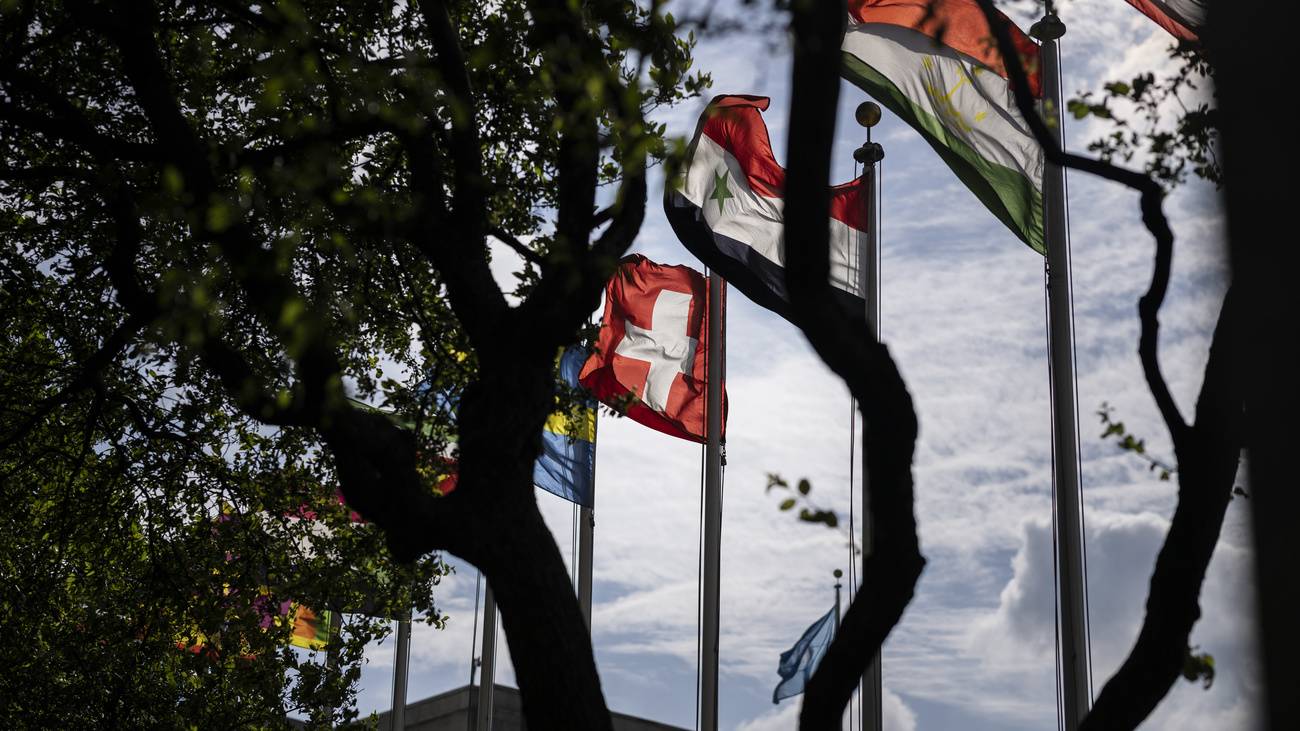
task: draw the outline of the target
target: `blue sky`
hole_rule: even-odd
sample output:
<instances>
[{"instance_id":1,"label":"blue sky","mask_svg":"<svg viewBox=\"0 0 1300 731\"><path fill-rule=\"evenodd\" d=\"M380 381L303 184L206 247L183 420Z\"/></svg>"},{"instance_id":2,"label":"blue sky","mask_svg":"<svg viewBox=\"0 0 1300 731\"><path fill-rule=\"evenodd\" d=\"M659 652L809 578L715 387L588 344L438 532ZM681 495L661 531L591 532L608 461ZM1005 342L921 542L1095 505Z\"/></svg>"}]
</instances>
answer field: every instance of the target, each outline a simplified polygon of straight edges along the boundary
<instances>
[{"instance_id":1,"label":"blue sky","mask_svg":"<svg viewBox=\"0 0 1300 731\"><path fill-rule=\"evenodd\" d=\"M887 113L875 135L884 148L882 329L916 402L921 426L915 469L922 548L929 561L914 601L884 648L886 729L1040 729L1054 726L1049 409L1041 259L988 214L915 133ZM736 294L728 312L729 443L724 516L720 713L723 729L794 729L798 699L771 704L778 657L833 601L831 570L849 568L845 534L791 520L764 491L765 472L811 478L818 501L848 515L850 397L842 384L821 364L796 329ZM1095 408L1106 400L1156 454L1172 455L1137 363L1136 302L1148 283L1152 242L1140 224L1135 194L1074 173L1069 176L1081 433L1095 685L1098 690L1126 653L1140 622L1149 572L1173 507L1174 489L1099 437ZM700 448L624 420L601 417L597 463L594 644L607 698L612 709L694 728ZM1211 690L1180 682L1146 727L1151 729L1250 728L1260 684L1253 664L1248 520L1242 499L1233 502L1207 582L1193 643L1215 655L1219 676ZM1221 251L1222 211L1212 188L1196 182L1178 190L1166 203L1178 239L1170 298L1162 313L1162 363L1184 414L1193 407L1227 268ZM1166 66L1164 32L1119 0L1076 0L1063 4L1065 88L1069 93ZM773 97L766 118L779 159L784 160L790 60L782 38L729 37L703 40L696 53L698 67L714 73L713 93L757 93ZM469 678L476 573L464 564L437 591L439 606L451 616L446 630L415 627L409 697L417 699L463 685ZM656 180L646 224L632 250L660 262L702 266L675 240L659 206ZM361 682L362 713L389 707L393 656L391 641L370 649ZM866 95L844 85L835 147L836 183L853 176L851 152L862 140L851 111ZM573 515L568 503L539 492L539 501L566 558L570 551ZM664 113L670 134L689 136L706 99ZM1101 128L1067 123L1067 144L1079 151ZM496 681L514 684L507 654Z\"/></svg>"}]
</instances>

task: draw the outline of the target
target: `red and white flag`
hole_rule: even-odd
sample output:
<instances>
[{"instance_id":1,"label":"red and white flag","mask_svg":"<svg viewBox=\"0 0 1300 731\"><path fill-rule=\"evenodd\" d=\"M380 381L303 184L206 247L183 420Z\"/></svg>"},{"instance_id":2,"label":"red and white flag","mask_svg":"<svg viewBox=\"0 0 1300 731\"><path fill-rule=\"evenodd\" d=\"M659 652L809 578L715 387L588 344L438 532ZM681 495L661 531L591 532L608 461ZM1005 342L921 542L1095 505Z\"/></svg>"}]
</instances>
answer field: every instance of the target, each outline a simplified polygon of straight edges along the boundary
<instances>
[{"instance_id":1,"label":"red and white flag","mask_svg":"<svg viewBox=\"0 0 1300 731\"><path fill-rule=\"evenodd\" d=\"M1207 0L1127 0L1129 4L1138 9L1176 38L1192 41L1197 41L1207 13Z\"/></svg>"},{"instance_id":2,"label":"red and white flag","mask_svg":"<svg viewBox=\"0 0 1300 731\"><path fill-rule=\"evenodd\" d=\"M607 286L604 315L596 347L579 374L579 383L606 404L638 422L673 436L697 442L706 441L708 297L708 282L704 276L689 267L660 265L637 254L625 258ZM723 422L725 430L726 405L724 389Z\"/></svg>"}]
</instances>

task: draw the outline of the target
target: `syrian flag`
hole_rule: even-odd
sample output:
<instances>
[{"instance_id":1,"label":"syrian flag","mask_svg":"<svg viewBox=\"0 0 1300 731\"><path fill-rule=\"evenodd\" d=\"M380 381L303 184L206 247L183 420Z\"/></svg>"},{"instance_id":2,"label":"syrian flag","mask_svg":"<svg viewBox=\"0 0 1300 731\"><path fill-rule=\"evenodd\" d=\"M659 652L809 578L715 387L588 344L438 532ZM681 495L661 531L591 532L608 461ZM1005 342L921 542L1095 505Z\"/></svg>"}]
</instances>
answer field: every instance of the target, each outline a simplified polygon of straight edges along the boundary
<instances>
[{"instance_id":1,"label":"syrian flag","mask_svg":"<svg viewBox=\"0 0 1300 731\"><path fill-rule=\"evenodd\" d=\"M983 204L1031 248L1044 255L1042 186L1044 163L1042 150L1017 110L1011 85L985 16L974 0L849 0L849 25L843 41L843 75L917 130ZM1042 95L1038 45L1004 17L1000 18L1008 25L1036 97Z\"/></svg>"},{"instance_id":2,"label":"syrian flag","mask_svg":"<svg viewBox=\"0 0 1300 731\"><path fill-rule=\"evenodd\" d=\"M1208 8L1206 0L1127 0L1129 4L1138 9L1176 38L1191 41L1198 41L1200 32L1205 20Z\"/></svg>"},{"instance_id":3,"label":"syrian flag","mask_svg":"<svg viewBox=\"0 0 1300 731\"><path fill-rule=\"evenodd\" d=\"M761 112L770 106L767 97L741 95L719 95L712 100L701 117L684 166L684 173L675 185L666 186L664 208L673 229L688 250L758 304L791 319L785 283L785 251L783 205L785 170L776 162ZM867 203L860 180L832 187L830 230L830 282L848 307L862 313L866 303L858 293L860 274L858 244L867 227Z\"/></svg>"},{"instance_id":4,"label":"syrian flag","mask_svg":"<svg viewBox=\"0 0 1300 731\"><path fill-rule=\"evenodd\" d=\"M689 267L660 265L637 254L625 258L606 288L605 311L596 347L579 374L579 383L601 401L637 422L670 435L700 443L706 442L708 295L708 283L704 276ZM723 391L723 427L725 432L726 396Z\"/></svg>"}]
</instances>

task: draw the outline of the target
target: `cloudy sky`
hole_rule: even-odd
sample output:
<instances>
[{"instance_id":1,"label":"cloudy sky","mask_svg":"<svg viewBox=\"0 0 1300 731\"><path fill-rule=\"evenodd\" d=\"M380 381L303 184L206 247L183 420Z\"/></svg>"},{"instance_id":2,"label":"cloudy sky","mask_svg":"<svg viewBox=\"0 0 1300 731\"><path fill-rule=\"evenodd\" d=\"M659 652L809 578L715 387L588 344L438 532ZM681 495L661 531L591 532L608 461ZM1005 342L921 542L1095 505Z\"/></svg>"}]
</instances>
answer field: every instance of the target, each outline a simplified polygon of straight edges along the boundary
<instances>
[{"instance_id":1,"label":"cloudy sky","mask_svg":"<svg viewBox=\"0 0 1300 731\"><path fill-rule=\"evenodd\" d=\"M1042 260L988 214L915 133L888 114L875 133L884 148L882 330L915 399L921 426L915 469L920 540L928 562L915 599L883 649L886 729L1044 729L1055 725L1049 415ZM850 568L844 533L791 520L763 490L767 471L813 480L814 498L848 517L850 405L847 390L821 363L796 329L736 294L728 312L729 441L723 528L720 713L723 729L794 729L799 699L771 704L778 656L833 602L831 570ZM1136 302L1149 280L1152 245L1139 220L1135 194L1074 173L1069 178L1093 668L1098 691L1126 654L1141 619L1147 579L1174 504L1174 485L1155 480L1142 464L1102 440L1095 410L1104 400L1159 455L1172 455L1136 359ZM700 448L624 420L601 417L598 449L593 641L610 708L689 728L695 727ZM1218 677L1210 691L1180 680L1146 729L1250 728L1260 683L1253 664L1247 508L1239 498L1230 505L1222 539L1210 569L1193 643L1216 656ZM1212 187L1189 183L1166 204L1178 239L1170 297L1162 313L1162 362L1184 414L1192 409L1224 284L1222 213ZM1072 0L1060 9L1069 31L1063 42L1066 93L1166 66L1167 35L1120 0ZM790 60L782 37L733 36L701 42L696 63L715 77L712 93L755 93L773 98L767 121L779 160L784 158ZM463 685L469 680L476 572L464 564L439 589L439 605L451 616L446 630L415 627L409 697L414 700ZM633 249L656 261L703 267L675 240L654 194L648 219ZM392 641L371 649L359 692L362 714L387 709L391 698ZM851 112L866 95L845 83L840 107L834 183L853 177L851 152L863 139ZM571 551L573 516L569 504L540 492L538 498L566 558ZM665 113L670 135L690 135L706 99ZM1080 123L1067 125L1068 145L1081 151L1101 128ZM508 658L497 670L497 682L515 684Z\"/></svg>"}]
</instances>

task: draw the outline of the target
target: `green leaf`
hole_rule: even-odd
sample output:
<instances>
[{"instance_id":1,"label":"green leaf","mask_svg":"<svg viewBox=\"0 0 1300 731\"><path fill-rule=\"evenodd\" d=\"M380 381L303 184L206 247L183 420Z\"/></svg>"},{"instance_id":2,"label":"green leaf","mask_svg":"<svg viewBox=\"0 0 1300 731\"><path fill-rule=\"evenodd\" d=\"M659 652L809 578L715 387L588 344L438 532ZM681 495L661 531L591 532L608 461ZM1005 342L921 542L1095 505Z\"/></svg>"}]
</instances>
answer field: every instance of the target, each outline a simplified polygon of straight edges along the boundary
<instances>
[{"instance_id":1,"label":"green leaf","mask_svg":"<svg viewBox=\"0 0 1300 731\"><path fill-rule=\"evenodd\" d=\"M796 504L796 500L793 498L787 498L780 503L779 508L782 511L787 511L793 508Z\"/></svg>"},{"instance_id":2,"label":"green leaf","mask_svg":"<svg viewBox=\"0 0 1300 731\"><path fill-rule=\"evenodd\" d=\"M805 479L801 479L797 486L798 492L802 495L808 495L811 489L811 484L809 480Z\"/></svg>"}]
</instances>

